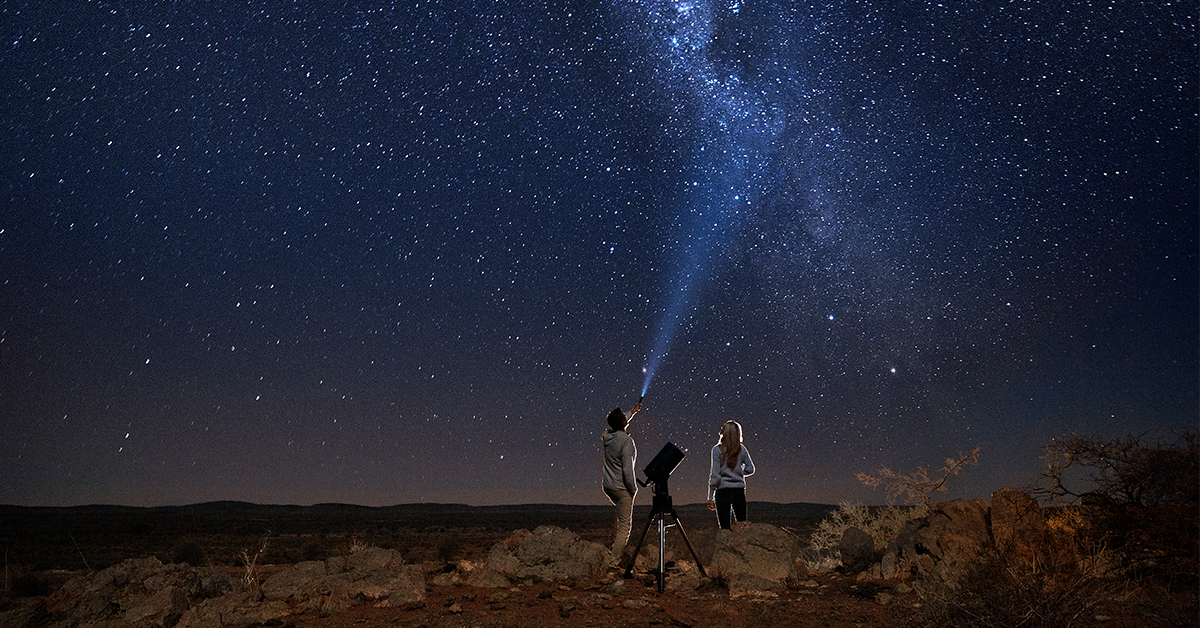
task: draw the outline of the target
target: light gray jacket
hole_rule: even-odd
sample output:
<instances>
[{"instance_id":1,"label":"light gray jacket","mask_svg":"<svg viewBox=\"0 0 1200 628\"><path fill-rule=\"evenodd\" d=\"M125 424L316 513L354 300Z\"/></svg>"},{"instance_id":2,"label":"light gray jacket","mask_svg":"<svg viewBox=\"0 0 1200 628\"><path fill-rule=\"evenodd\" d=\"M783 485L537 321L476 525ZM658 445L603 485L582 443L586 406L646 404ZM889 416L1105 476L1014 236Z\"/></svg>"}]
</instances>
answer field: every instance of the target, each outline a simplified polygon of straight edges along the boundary
<instances>
[{"instance_id":1,"label":"light gray jacket","mask_svg":"<svg viewBox=\"0 0 1200 628\"><path fill-rule=\"evenodd\" d=\"M745 488L745 477L753 474L755 469L747 449L742 444L737 462L732 468L725 465L721 454L719 445L712 447L712 452L709 483L708 500L713 501L716 490L723 488Z\"/></svg>"},{"instance_id":2,"label":"light gray jacket","mask_svg":"<svg viewBox=\"0 0 1200 628\"><path fill-rule=\"evenodd\" d=\"M631 436L625 431L618 431L606 430L602 436L604 455L604 466L603 487L610 490L624 490L635 497L638 488L634 469L637 455L635 443Z\"/></svg>"}]
</instances>

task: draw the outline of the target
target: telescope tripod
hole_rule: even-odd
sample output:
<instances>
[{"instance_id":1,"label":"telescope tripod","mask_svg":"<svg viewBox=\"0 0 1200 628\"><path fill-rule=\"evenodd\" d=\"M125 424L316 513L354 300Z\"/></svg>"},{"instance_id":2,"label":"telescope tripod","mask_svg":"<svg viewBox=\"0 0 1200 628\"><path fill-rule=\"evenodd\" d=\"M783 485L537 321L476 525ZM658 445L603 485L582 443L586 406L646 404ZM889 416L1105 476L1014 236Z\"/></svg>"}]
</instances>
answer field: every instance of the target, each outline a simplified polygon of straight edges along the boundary
<instances>
[{"instance_id":1,"label":"telescope tripod","mask_svg":"<svg viewBox=\"0 0 1200 628\"><path fill-rule=\"evenodd\" d=\"M647 481L643 486L653 482L655 489L652 510L633 554L628 564L624 575L626 579L631 578L633 567L648 532L652 524L657 521L659 534L658 557L657 588L660 593L664 591L665 585L665 547L667 522L665 517L670 516L679 530L702 576L706 576L703 566L682 525L674 508L669 494L666 478L656 481Z\"/></svg>"}]
</instances>

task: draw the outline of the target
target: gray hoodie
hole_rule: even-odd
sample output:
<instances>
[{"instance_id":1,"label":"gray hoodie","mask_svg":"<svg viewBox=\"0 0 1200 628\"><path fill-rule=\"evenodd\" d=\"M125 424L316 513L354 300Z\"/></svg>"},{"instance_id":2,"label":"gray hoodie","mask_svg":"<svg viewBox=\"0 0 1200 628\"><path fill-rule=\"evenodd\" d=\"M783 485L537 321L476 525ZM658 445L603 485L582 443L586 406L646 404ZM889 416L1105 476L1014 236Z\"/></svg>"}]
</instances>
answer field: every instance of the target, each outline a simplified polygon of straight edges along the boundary
<instances>
[{"instance_id":1,"label":"gray hoodie","mask_svg":"<svg viewBox=\"0 0 1200 628\"><path fill-rule=\"evenodd\" d=\"M636 461L636 449L634 441L628 432L607 430L603 433L602 438L604 453L604 466L603 487L612 490L625 490L631 495L636 495L638 489L634 470Z\"/></svg>"}]
</instances>

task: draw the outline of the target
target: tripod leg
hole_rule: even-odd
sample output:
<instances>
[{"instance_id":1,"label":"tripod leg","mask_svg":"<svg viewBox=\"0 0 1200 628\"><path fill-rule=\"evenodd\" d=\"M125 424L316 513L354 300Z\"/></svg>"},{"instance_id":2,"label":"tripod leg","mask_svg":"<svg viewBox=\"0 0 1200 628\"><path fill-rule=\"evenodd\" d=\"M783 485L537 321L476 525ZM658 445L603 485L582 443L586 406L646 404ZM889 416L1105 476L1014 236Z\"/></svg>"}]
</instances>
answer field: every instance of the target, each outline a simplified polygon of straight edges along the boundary
<instances>
[{"instance_id":1,"label":"tripod leg","mask_svg":"<svg viewBox=\"0 0 1200 628\"><path fill-rule=\"evenodd\" d=\"M666 526L665 515L660 514L658 523L659 533L658 568L657 581L658 592L662 593L665 588L665 549L666 543L665 532Z\"/></svg>"},{"instance_id":2,"label":"tripod leg","mask_svg":"<svg viewBox=\"0 0 1200 628\"><path fill-rule=\"evenodd\" d=\"M707 577L705 570L694 548L691 543L683 526L676 513L673 510L671 513L675 520L675 522L691 554L695 560L700 573L702 577Z\"/></svg>"},{"instance_id":3,"label":"tripod leg","mask_svg":"<svg viewBox=\"0 0 1200 628\"><path fill-rule=\"evenodd\" d=\"M632 577L632 570L645 539L646 535L655 519L657 512L652 511L649 517L637 544L633 555L626 569L624 576L627 580Z\"/></svg>"}]
</instances>

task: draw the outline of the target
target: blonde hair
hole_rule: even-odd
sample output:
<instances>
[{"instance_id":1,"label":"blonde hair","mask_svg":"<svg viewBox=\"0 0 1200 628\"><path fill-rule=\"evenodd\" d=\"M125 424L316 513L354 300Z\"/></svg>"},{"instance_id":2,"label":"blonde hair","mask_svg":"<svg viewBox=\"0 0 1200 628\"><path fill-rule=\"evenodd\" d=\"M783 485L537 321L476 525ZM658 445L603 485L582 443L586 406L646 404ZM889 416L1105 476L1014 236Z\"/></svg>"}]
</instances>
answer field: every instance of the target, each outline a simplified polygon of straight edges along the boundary
<instances>
[{"instance_id":1,"label":"blonde hair","mask_svg":"<svg viewBox=\"0 0 1200 628\"><path fill-rule=\"evenodd\" d=\"M742 429L739 423L730 419L721 426L719 446L723 462L726 467L733 468L736 464L740 456L742 439Z\"/></svg>"}]
</instances>

